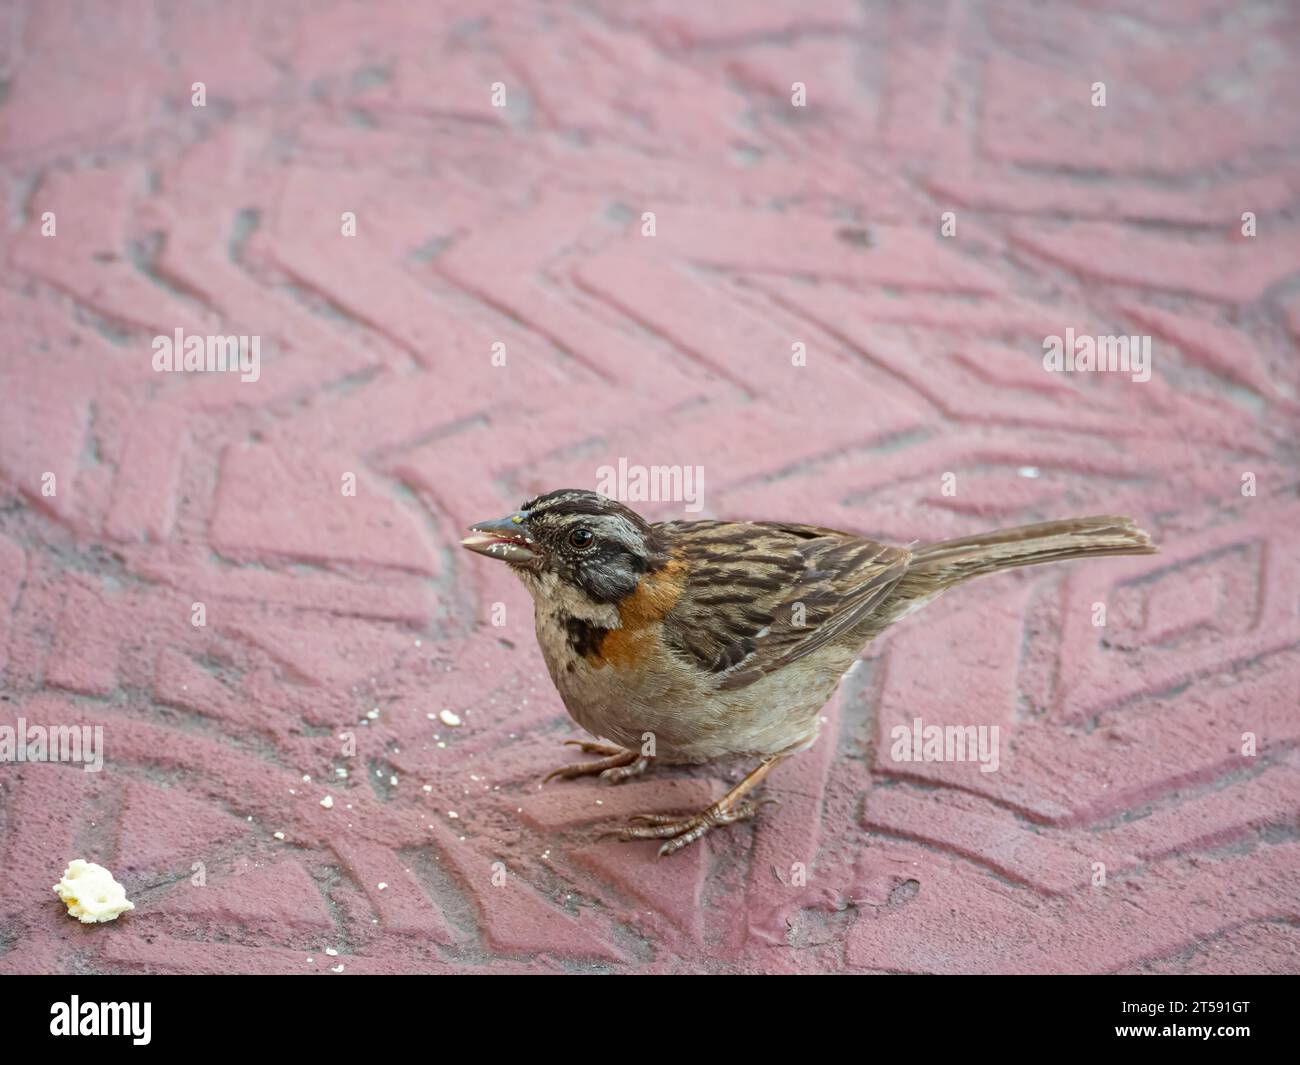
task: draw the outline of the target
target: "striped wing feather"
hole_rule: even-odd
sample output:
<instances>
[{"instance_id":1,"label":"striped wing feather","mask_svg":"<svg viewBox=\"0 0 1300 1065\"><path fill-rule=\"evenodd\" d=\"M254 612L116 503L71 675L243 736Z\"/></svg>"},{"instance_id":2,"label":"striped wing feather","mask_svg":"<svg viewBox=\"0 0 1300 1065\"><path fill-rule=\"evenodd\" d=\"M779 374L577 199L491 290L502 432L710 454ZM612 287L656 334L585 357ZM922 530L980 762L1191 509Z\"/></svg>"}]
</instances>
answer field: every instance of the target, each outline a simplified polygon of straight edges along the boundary
<instances>
[{"instance_id":1,"label":"striped wing feather","mask_svg":"<svg viewBox=\"0 0 1300 1065\"><path fill-rule=\"evenodd\" d=\"M668 647L722 678L722 689L739 689L818 650L853 628L886 596L906 570L911 553L847 533L814 526L778 523L670 522L655 527L666 539L670 551L687 559L690 578L682 596L664 623Z\"/></svg>"}]
</instances>

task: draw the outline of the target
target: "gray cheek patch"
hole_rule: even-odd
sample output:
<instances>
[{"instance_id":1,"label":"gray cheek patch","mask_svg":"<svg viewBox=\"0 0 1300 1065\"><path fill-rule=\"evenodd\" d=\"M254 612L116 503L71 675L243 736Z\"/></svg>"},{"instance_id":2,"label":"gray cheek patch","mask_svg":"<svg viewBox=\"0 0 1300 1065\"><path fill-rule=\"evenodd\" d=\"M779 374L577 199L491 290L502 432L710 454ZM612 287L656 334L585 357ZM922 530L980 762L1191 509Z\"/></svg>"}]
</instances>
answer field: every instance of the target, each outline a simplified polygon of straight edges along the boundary
<instances>
[{"instance_id":1,"label":"gray cheek patch","mask_svg":"<svg viewBox=\"0 0 1300 1065\"><path fill-rule=\"evenodd\" d=\"M638 583L639 573L632 561L624 556L605 560L593 559L590 563L579 566L577 576L578 582L595 601L608 603L620 600L634 592Z\"/></svg>"},{"instance_id":2,"label":"gray cheek patch","mask_svg":"<svg viewBox=\"0 0 1300 1065\"><path fill-rule=\"evenodd\" d=\"M591 526L596 533L610 544L617 546L638 555L644 550L644 535L631 521L620 515L609 515L594 519Z\"/></svg>"}]
</instances>

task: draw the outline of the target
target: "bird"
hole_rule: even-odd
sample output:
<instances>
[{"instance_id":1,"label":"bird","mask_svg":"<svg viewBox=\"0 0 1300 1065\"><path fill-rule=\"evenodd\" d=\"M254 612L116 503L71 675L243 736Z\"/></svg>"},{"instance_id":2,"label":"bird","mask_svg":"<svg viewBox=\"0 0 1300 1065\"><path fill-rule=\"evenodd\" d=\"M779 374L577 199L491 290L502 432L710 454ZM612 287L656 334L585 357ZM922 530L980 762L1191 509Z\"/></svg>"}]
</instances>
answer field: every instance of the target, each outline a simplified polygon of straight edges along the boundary
<instances>
[{"instance_id":1,"label":"bird","mask_svg":"<svg viewBox=\"0 0 1300 1065\"><path fill-rule=\"evenodd\" d=\"M717 828L751 819L766 802L753 793L777 765L816 743L823 706L871 639L953 586L1003 569L1071 559L1156 553L1151 537L1127 517L1097 516L1056 520L908 547L888 545L855 533L820 526L776 521L677 520L652 523L616 499L583 489L561 489L530 499L511 515L471 525L462 547L508 564L533 598L537 639L551 679L572 719L595 739L571 742L596 759L561 766L544 779L597 775L612 784L643 774L653 763L699 765L745 759L755 767L720 799L700 811L638 815L606 833L622 840L660 840L659 856L672 854Z\"/></svg>"}]
</instances>

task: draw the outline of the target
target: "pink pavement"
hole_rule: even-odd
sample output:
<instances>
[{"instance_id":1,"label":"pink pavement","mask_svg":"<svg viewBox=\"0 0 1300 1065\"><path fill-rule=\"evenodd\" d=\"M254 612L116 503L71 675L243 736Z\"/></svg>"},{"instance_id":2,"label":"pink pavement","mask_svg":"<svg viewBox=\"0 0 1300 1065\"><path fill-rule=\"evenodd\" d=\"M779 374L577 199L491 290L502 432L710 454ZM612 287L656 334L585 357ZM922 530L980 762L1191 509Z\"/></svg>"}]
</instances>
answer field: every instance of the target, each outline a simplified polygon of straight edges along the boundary
<instances>
[{"instance_id":1,"label":"pink pavement","mask_svg":"<svg viewBox=\"0 0 1300 1065\"><path fill-rule=\"evenodd\" d=\"M0 165L7 194L0 287L0 725L102 725L105 766L0 764L0 972L1216 972L1300 972L1300 574L1297 428L1300 424L1300 116L1292 93L1300 24L1285 6L1201 0L911 4L653 2L255 5L18 3L0 9ZM658 862L653 845L595 841L599 826L632 813L707 803L740 769L660 770L616 789L588 780L539 786L576 736L536 650L528 597L507 571L457 549L461 529L553 487L596 487L597 469L619 461L704 467L704 516L815 521L902 544L1077 513L1132 514L1163 553L1002 574L950 594L873 645L829 707L820 744L772 774L763 816ZM1043 338L1066 333L1152 337L1151 377L1045 371ZM151 341L184 333L261 337L260 377L154 371ZM890 737L915 721L999 727L1001 765L895 761ZM137 907L112 925L82 926L66 916L50 888L75 856L108 865ZM682 517L682 502L645 505L651 517Z\"/></svg>"}]
</instances>

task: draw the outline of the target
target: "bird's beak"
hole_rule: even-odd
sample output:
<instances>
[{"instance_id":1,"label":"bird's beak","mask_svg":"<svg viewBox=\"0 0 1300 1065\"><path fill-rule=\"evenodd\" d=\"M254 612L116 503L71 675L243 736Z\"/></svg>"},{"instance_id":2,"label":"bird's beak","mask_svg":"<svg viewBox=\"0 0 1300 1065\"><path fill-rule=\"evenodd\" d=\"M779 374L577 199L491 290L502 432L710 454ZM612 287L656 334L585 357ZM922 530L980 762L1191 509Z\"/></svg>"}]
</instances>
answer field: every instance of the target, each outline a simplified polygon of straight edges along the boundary
<instances>
[{"instance_id":1,"label":"bird's beak","mask_svg":"<svg viewBox=\"0 0 1300 1065\"><path fill-rule=\"evenodd\" d=\"M537 545L529 534L524 514L516 514L506 518L481 522L470 527L469 536L462 540L461 545L471 551L508 562L521 563L528 562L538 557Z\"/></svg>"}]
</instances>

